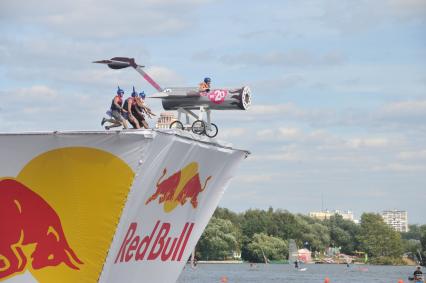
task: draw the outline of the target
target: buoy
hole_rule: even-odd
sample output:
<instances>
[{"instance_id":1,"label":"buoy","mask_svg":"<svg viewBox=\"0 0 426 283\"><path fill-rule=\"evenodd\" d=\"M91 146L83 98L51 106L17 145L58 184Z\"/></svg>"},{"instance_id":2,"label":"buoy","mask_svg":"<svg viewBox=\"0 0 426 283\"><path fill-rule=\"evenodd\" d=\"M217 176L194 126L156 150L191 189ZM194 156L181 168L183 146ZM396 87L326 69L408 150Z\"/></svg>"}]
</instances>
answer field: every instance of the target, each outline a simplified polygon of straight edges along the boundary
<instances>
[{"instance_id":1,"label":"buoy","mask_svg":"<svg viewBox=\"0 0 426 283\"><path fill-rule=\"evenodd\" d=\"M398 283L404 283L404 282L401 278L400 280L399 278Z\"/></svg>"},{"instance_id":2,"label":"buoy","mask_svg":"<svg viewBox=\"0 0 426 283\"><path fill-rule=\"evenodd\" d=\"M228 282L228 278L226 276L222 276L220 282L223 283L227 283Z\"/></svg>"},{"instance_id":3,"label":"buoy","mask_svg":"<svg viewBox=\"0 0 426 283\"><path fill-rule=\"evenodd\" d=\"M330 283L330 280L327 276L324 281L324 283Z\"/></svg>"}]
</instances>

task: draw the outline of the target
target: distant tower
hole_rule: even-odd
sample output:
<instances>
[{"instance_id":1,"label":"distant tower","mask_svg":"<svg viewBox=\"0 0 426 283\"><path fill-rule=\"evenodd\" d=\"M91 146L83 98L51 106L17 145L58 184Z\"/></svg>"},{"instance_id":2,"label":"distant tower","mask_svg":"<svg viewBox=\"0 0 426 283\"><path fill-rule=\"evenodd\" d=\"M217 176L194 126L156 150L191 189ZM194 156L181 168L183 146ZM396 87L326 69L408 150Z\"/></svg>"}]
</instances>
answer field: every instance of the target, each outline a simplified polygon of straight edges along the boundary
<instances>
[{"instance_id":1,"label":"distant tower","mask_svg":"<svg viewBox=\"0 0 426 283\"><path fill-rule=\"evenodd\" d=\"M163 129L168 129L170 124L175 121L177 120L173 112L162 112L161 114L160 112L160 117L158 119L156 124L156 128Z\"/></svg>"},{"instance_id":2,"label":"distant tower","mask_svg":"<svg viewBox=\"0 0 426 283\"><path fill-rule=\"evenodd\" d=\"M401 232L408 232L408 215L406 211L398 210L388 210L382 212L382 217L385 223L392 227L395 230Z\"/></svg>"}]
</instances>

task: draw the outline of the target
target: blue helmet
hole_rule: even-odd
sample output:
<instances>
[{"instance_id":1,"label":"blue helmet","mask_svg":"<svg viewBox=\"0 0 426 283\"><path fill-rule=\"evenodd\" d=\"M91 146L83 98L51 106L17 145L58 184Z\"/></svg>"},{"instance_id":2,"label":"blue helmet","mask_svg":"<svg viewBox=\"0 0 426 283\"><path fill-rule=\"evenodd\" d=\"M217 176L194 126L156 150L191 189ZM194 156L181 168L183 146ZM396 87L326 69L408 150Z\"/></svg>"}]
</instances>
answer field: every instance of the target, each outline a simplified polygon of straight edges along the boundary
<instances>
[{"instance_id":1,"label":"blue helmet","mask_svg":"<svg viewBox=\"0 0 426 283\"><path fill-rule=\"evenodd\" d=\"M121 96L125 93L124 92L118 85L117 94Z\"/></svg>"},{"instance_id":2,"label":"blue helmet","mask_svg":"<svg viewBox=\"0 0 426 283\"><path fill-rule=\"evenodd\" d=\"M144 91L143 91L139 93L139 96L143 99L145 99L146 95L145 95Z\"/></svg>"},{"instance_id":3,"label":"blue helmet","mask_svg":"<svg viewBox=\"0 0 426 283\"><path fill-rule=\"evenodd\" d=\"M137 91L136 93L135 88L133 85L133 91L131 95L132 97L136 97L137 95Z\"/></svg>"},{"instance_id":4,"label":"blue helmet","mask_svg":"<svg viewBox=\"0 0 426 283\"><path fill-rule=\"evenodd\" d=\"M206 83L210 83L211 82L211 78L207 77L205 78L204 79L205 84Z\"/></svg>"}]
</instances>

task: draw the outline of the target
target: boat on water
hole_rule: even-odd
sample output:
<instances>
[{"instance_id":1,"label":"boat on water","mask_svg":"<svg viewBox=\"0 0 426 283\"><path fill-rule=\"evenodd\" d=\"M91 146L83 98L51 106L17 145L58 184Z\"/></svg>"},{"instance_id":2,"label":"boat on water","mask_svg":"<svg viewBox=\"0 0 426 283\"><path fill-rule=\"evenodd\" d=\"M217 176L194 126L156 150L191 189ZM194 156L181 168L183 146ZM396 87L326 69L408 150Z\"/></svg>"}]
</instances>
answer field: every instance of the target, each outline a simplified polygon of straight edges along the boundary
<instances>
[{"instance_id":1,"label":"boat on water","mask_svg":"<svg viewBox=\"0 0 426 283\"><path fill-rule=\"evenodd\" d=\"M238 165L249 153L213 139L177 129L157 130L148 129L120 131L5 133L0 136L0 282L41 282L175 282L218 204Z\"/></svg>"}]
</instances>

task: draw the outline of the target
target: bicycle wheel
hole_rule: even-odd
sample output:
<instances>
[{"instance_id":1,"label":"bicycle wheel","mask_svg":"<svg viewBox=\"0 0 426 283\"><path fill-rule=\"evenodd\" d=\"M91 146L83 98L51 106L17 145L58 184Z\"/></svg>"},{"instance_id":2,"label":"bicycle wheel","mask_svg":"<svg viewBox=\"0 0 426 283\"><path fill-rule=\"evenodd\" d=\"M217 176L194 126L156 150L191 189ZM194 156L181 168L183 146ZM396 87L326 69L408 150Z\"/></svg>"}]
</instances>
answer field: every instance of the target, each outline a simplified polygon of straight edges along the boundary
<instances>
[{"instance_id":1,"label":"bicycle wheel","mask_svg":"<svg viewBox=\"0 0 426 283\"><path fill-rule=\"evenodd\" d=\"M192 129L193 133L201 135L205 133L205 125L204 121L200 120L196 120L192 125Z\"/></svg>"},{"instance_id":2,"label":"bicycle wheel","mask_svg":"<svg viewBox=\"0 0 426 283\"><path fill-rule=\"evenodd\" d=\"M214 138L218 133L218 126L217 128L216 124L212 123L211 122L210 127L206 127L205 134L207 137Z\"/></svg>"},{"instance_id":3,"label":"bicycle wheel","mask_svg":"<svg viewBox=\"0 0 426 283\"><path fill-rule=\"evenodd\" d=\"M169 127L171 129L178 129L183 130L184 128L183 124L179 121L177 120L173 122L172 122Z\"/></svg>"}]
</instances>

